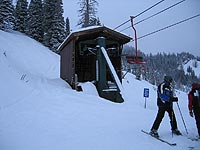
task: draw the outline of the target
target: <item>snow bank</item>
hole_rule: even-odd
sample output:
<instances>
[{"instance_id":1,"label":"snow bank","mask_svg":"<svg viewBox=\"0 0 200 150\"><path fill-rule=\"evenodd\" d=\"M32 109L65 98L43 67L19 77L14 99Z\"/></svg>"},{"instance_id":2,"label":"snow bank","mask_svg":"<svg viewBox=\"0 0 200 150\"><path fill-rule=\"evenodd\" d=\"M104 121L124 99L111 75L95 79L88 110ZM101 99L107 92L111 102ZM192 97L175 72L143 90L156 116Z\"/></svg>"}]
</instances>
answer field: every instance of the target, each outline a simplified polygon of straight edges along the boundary
<instances>
[{"instance_id":1,"label":"snow bank","mask_svg":"<svg viewBox=\"0 0 200 150\"><path fill-rule=\"evenodd\" d=\"M187 94L182 92L176 93L179 98L179 103L190 135L186 135L176 104L174 107L179 128L183 134L183 137L171 136L169 121L168 116L166 115L159 129L159 133L162 138L177 143L177 147L171 147L141 133L141 129L148 131L152 124L157 111L156 100L156 87L145 81L136 80L132 74L127 74L123 82L123 89L126 97L125 102L121 104L117 104L101 98L97 95L71 90L68 84L59 78L59 56L51 52L46 48L37 42L19 33L6 33L0 30L0 74L1 72L0 84L0 150L77 150L81 149L88 150L131 150L136 149L149 150L150 147L156 150L188 150L191 146L195 150L200 149L200 143L188 140L187 136L195 137L197 134L194 119L188 115L187 104ZM143 88L149 88L150 96L147 100L147 108L144 110ZM83 88L92 93L92 87L85 84Z\"/></svg>"}]
</instances>

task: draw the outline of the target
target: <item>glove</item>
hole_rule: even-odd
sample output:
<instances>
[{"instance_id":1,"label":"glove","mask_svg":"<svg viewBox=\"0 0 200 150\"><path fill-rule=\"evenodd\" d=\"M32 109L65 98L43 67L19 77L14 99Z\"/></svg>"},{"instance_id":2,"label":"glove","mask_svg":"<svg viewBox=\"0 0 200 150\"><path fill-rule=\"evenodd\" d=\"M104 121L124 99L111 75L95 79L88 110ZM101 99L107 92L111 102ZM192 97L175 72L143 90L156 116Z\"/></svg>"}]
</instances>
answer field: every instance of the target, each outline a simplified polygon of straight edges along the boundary
<instances>
[{"instance_id":1,"label":"glove","mask_svg":"<svg viewBox=\"0 0 200 150\"><path fill-rule=\"evenodd\" d=\"M191 110L189 113L192 118L193 116L193 112Z\"/></svg>"},{"instance_id":2,"label":"glove","mask_svg":"<svg viewBox=\"0 0 200 150\"><path fill-rule=\"evenodd\" d=\"M173 97L172 100L172 102L178 102L178 97Z\"/></svg>"}]
</instances>

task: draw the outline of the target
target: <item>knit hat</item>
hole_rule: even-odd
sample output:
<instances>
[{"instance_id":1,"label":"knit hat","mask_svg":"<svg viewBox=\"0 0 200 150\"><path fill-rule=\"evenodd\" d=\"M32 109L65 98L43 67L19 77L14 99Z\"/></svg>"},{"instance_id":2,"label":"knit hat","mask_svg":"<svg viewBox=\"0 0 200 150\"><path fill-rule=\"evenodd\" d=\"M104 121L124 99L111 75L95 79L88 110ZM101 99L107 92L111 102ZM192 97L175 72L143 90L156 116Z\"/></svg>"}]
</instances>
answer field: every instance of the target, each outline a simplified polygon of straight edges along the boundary
<instances>
[{"instance_id":1,"label":"knit hat","mask_svg":"<svg viewBox=\"0 0 200 150\"><path fill-rule=\"evenodd\" d=\"M192 85L192 89L198 89L200 87L198 83L193 83Z\"/></svg>"},{"instance_id":2,"label":"knit hat","mask_svg":"<svg viewBox=\"0 0 200 150\"><path fill-rule=\"evenodd\" d=\"M171 76L165 76L164 79L165 82L167 82L171 83L173 80Z\"/></svg>"}]
</instances>

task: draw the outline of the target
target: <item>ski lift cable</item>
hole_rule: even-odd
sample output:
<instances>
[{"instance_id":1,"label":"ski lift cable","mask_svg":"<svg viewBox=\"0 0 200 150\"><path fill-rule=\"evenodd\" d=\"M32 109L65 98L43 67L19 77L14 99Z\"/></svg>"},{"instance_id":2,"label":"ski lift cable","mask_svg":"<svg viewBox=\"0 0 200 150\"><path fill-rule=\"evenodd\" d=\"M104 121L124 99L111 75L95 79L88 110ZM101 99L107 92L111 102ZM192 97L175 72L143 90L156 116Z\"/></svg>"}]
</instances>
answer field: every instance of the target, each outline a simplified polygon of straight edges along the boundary
<instances>
[{"instance_id":1,"label":"ski lift cable","mask_svg":"<svg viewBox=\"0 0 200 150\"><path fill-rule=\"evenodd\" d=\"M135 23L134 25L136 25L151 18L157 16L157 15L162 13L168 10L169 9L170 9L180 4L185 1L187 0L182 0L178 2L160 11L150 16ZM124 29L119 32L122 32L130 28L132 26L129 26Z\"/></svg>"},{"instance_id":2,"label":"ski lift cable","mask_svg":"<svg viewBox=\"0 0 200 150\"><path fill-rule=\"evenodd\" d=\"M158 2L152 6L143 11L134 17L135 18L141 15L154 7L161 3L165 1L166 0L162 0ZM129 22L130 21L132 20L130 19L128 20L114 28L113 30L115 30L120 27Z\"/></svg>"},{"instance_id":3,"label":"ski lift cable","mask_svg":"<svg viewBox=\"0 0 200 150\"><path fill-rule=\"evenodd\" d=\"M136 39L142 39L143 38L151 35L164 30L172 27L185 22L200 16L200 14L196 14L198 15L193 16L178 22L165 27L157 30L149 33L138 38ZM132 40L131 41L131 42L136 40L134 39Z\"/></svg>"}]
</instances>

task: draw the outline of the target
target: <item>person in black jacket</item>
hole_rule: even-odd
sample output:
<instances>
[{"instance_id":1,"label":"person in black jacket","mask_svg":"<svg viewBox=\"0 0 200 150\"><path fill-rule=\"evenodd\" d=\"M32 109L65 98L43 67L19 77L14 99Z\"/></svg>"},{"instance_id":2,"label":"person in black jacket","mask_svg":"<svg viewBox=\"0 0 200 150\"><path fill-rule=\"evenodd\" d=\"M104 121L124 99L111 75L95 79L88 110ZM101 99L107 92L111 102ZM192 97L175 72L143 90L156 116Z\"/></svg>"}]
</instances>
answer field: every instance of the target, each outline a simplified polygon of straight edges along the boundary
<instances>
[{"instance_id":1,"label":"person in black jacket","mask_svg":"<svg viewBox=\"0 0 200 150\"><path fill-rule=\"evenodd\" d=\"M157 131L163 118L165 114L165 112L169 112L168 113L170 120L171 127L172 133L178 135L182 135L180 131L179 131L177 127L177 123L175 115L173 109L173 102L177 102L178 100L178 98L173 96L172 86L171 84L173 80L171 76L166 76L165 75L164 80L161 84L159 84L157 91L157 100L158 112L155 120L151 129L150 133L152 136L159 137L158 133Z\"/></svg>"},{"instance_id":2,"label":"person in black jacket","mask_svg":"<svg viewBox=\"0 0 200 150\"><path fill-rule=\"evenodd\" d=\"M194 114L196 122L196 125L199 137L200 139L200 85L197 83L193 83L192 86L192 88L188 95L188 107L190 116L193 117L193 113Z\"/></svg>"}]
</instances>

